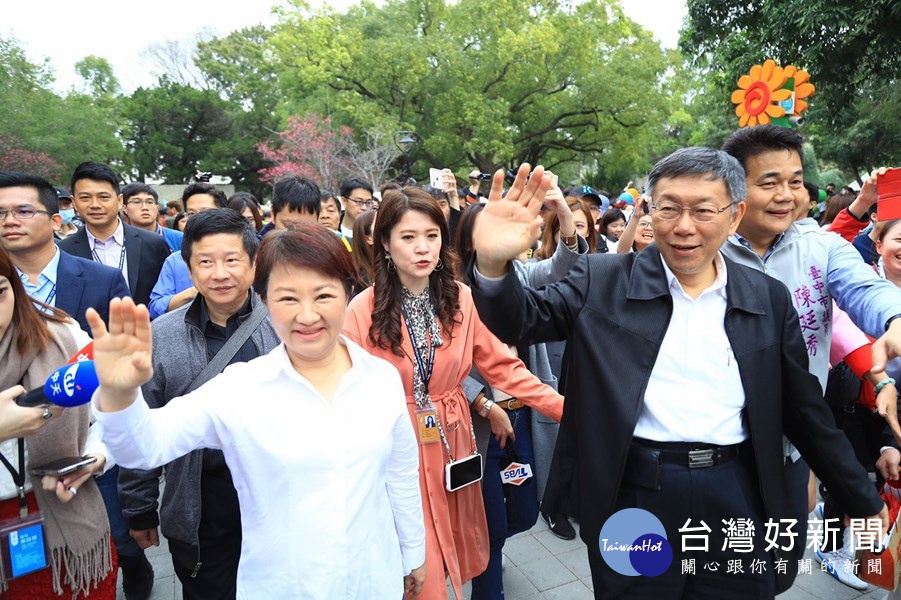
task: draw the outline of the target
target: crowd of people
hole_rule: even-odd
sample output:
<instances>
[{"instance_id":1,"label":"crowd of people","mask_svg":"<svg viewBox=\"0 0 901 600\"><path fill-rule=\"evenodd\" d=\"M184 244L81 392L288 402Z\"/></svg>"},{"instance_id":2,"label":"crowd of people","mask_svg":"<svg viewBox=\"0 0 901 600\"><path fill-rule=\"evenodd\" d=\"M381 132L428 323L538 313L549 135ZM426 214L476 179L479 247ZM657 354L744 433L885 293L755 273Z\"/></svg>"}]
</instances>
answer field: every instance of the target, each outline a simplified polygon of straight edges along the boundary
<instances>
[{"instance_id":1,"label":"crowd of people","mask_svg":"<svg viewBox=\"0 0 901 600\"><path fill-rule=\"evenodd\" d=\"M876 219L876 171L857 194L825 195L803 179L802 138L789 128L759 126L736 131L720 150L685 147L656 163L640 192L630 182L616 195L584 185L563 189L554 174L525 164L510 178L473 172L465 189L448 169L430 187L348 180L334 193L301 176L278 179L266 206L247 191L228 196L210 182L197 181L164 205L152 185L122 182L109 166L89 161L76 167L67 190L28 173L0 173L0 342L4 359L0 404L0 451L6 472L0 479L0 512L15 528L42 527L47 557L25 574L0 568L0 596L14 598L114 598L119 567L127 600L149 598L155 574L144 552L165 536L185 598L445 598L471 580L473 600L502 600L504 541L544 520L555 536L585 541L596 598L711 597L728 586L735 597L770 598L792 586L819 478L826 516L876 519L887 527L888 512L866 472L877 471L879 484L901 478L895 375L901 376L901 222ZM605 562L598 540L606 519L623 508L643 508L662 521L673 547L672 565L657 577L627 577ZM757 532L752 558L771 565L764 573L690 573L682 565L696 557L725 563L736 556L717 525L703 555L677 543L685 521L715 523L745 517ZM89 407L19 406L15 401L90 344L100 386ZM866 588L853 569L853 541L848 532L816 549L825 570L847 585ZM802 541L780 553L766 548L762 537L769 519L794 519ZM35 476L33 467L73 455L95 461L71 473Z\"/></svg>"}]
</instances>

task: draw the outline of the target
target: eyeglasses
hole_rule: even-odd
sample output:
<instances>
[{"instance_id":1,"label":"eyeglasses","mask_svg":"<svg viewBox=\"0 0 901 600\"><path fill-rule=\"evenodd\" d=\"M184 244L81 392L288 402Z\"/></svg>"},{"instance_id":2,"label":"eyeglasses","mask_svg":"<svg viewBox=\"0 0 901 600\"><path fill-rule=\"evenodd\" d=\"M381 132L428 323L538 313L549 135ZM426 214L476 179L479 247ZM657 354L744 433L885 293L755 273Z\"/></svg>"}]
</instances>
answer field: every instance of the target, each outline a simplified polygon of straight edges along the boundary
<instances>
[{"instance_id":1,"label":"eyeglasses","mask_svg":"<svg viewBox=\"0 0 901 600\"><path fill-rule=\"evenodd\" d=\"M348 200L354 204L358 207L363 208L363 207L370 208L375 204L372 199L365 200L361 199L348 198Z\"/></svg>"},{"instance_id":2,"label":"eyeglasses","mask_svg":"<svg viewBox=\"0 0 901 600\"><path fill-rule=\"evenodd\" d=\"M125 203L130 206L146 206L151 207L157 205L156 201L152 199L147 199L143 200L139 199L130 199Z\"/></svg>"},{"instance_id":3,"label":"eyeglasses","mask_svg":"<svg viewBox=\"0 0 901 600\"><path fill-rule=\"evenodd\" d=\"M0 209L0 222L5 221L7 217L11 215L16 219L31 219L38 213L50 215L52 214L50 212L27 207L23 207L11 210Z\"/></svg>"},{"instance_id":4,"label":"eyeglasses","mask_svg":"<svg viewBox=\"0 0 901 600\"><path fill-rule=\"evenodd\" d=\"M659 219L666 221L674 221L681 218L683 212L688 211L692 220L698 223L709 223L714 221L718 215L732 207L733 203L721 208L717 208L712 205L702 204L694 206L690 208L672 203L653 204L652 209Z\"/></svg>"}]
</instances>

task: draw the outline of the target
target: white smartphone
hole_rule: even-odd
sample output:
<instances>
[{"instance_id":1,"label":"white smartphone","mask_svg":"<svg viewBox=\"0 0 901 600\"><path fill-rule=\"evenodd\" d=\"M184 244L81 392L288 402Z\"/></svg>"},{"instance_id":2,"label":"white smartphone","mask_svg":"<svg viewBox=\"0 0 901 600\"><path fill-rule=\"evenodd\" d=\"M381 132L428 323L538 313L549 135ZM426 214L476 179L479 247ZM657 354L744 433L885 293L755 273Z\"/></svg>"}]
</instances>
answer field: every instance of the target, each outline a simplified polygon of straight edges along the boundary
<instances>
[{"instance_id":1,"label":"white smartphone","mask_svg":"<svg viewBox=\"0 0 901 600\"><path fill-rule=\"evenodd\" d=\"M482 458L480 454L476 453L462 459L447 464L445 468L445 482L447 490L453 492L477 482L482 479Z\"/></svg>"},{"instance_id":2,"label":"white smartphone","mask_svg":"<svg viewBox=\"0 0 901 600\"><path fill-rule=\"evenodd\" d=\"M441 169L430 168L429 171L430 181L430 185L435 188L439 190L444 190L443 179L443 174Z\"/></svg>"}]
</instances>

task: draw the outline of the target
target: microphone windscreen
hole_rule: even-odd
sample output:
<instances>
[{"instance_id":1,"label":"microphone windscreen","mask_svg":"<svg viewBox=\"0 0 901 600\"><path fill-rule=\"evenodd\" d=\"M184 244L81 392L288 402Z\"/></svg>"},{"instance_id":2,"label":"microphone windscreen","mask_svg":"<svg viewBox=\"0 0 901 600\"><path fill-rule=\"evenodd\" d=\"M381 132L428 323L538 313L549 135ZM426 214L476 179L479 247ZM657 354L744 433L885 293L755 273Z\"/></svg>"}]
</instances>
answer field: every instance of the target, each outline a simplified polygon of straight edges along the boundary
<instances>
[{"instance_id":1,"label":"microphone windscreen","mask_svg":"<svg viewBox=\"0 0 901 600\"><path fill-rule=\"evenodd\" d=\"M60 406L71 407L89 403L93 394L99 386L94 361L81 361L59 368L51 374L44 386L44 394L50 402Z\"/></svg>"}]
</instances>

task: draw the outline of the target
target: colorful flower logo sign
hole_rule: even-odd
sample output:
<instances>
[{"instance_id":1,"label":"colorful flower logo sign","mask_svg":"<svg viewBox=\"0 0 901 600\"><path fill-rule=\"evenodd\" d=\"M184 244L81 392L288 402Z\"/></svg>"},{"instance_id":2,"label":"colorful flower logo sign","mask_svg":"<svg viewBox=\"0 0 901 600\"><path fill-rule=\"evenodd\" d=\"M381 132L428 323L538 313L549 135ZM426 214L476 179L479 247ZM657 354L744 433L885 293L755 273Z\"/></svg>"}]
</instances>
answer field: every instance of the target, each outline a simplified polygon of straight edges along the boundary
<instances>
[{"instance_id":1,"label":"colorful flower logo sign","mask_svg":"<svg viewBox=\"0 0 901 600\"><path fill-rule=\"evenodd\" d=\"M740 77L738 81L739 88L732 93L731 102L736 105L735 113L739 118L739 127L773 123L777 125L790 126L792 117L799 117L808 107L807 99L815 92L815 87L809 81L809 73L790 65L784 68L776 65L775 61L768 59L761 65L753 65L749 73Z\"/></svg>"}]
</instances>

